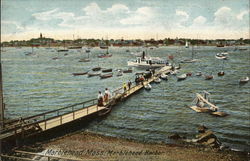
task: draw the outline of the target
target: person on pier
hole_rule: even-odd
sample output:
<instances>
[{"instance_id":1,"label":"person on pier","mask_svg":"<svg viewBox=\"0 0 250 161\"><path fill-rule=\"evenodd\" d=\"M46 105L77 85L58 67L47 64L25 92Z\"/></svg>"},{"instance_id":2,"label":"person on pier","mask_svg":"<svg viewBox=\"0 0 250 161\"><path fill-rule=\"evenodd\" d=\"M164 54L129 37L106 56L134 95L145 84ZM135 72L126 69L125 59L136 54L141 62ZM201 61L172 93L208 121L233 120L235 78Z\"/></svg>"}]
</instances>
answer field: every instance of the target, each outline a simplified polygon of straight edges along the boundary
<instances>
[{"instance_id":1,"label":"person on pier","mask_svg":"<svg viewBox=\"0 0 250 161\"><path fill-rule=\"evenodd\" d=\"M105 89L104 98L104 102L108 102L111 97L111 94L109 90L108 89L108 88Z\"/></svg>"},{"instance_id":2,"label":"person on pier","mask_svg":"<svg viewBox=\"0 0 250 161\"><path fill-rule=\"evenodd\" d=\"M129 91L130 90L132 83L129 79L128 86Z\"/></svg>"},{"instance_id":3,"label":"person on pier","mask_svg":"<svg viewBox=\"0 0 250 161\"><path fill-rule=\"evenodd\" d=\"M127 88L127 87L126 83L123 83L124 94L126 92Z\"/></svg>"},{"instance_id":4,"label":"person on pier","mask_svg":"<svg viewBox=\"0 0 250 161\"><path fill-rule=\"evenodd\" d=\"M103 96L101 92L102 91L99 91L98 96L98 106L103 106L104 105L103 102Z\"/></svg>"}]
</instances>

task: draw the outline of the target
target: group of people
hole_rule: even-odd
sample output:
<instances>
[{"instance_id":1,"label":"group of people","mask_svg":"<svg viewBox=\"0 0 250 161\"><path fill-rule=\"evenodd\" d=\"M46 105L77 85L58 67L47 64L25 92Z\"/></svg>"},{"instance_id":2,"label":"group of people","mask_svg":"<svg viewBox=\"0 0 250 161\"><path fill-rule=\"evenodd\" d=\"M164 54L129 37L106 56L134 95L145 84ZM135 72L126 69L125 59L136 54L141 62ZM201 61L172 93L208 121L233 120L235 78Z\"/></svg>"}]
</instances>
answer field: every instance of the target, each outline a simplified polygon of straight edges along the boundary
<instances>
[{"instance_id":1,"label":"group of people","mask_svg":"<svg viewBox=\"0 0 250 161\"><path fill-rule=\"evenodd\" d=\"M108 102L111 98L111 94L109 90L107 89L109 88L106 88L104 93L104 97L101 91L99 91L98 96L98 106L104 106L104 102Z\"/></svg>"},{"instance_id":2,"label":"group of people","mask_svg":"<svg viewBox=\"0 0 250 161\"><path fill-rule=\"evenodd\" d=\"M123 83L123 88L125 93L127 89L127 86L129 91L132 85L132 83L129 79L129 82L126 84L127 83Z\"/></svg>"}]
</instances>

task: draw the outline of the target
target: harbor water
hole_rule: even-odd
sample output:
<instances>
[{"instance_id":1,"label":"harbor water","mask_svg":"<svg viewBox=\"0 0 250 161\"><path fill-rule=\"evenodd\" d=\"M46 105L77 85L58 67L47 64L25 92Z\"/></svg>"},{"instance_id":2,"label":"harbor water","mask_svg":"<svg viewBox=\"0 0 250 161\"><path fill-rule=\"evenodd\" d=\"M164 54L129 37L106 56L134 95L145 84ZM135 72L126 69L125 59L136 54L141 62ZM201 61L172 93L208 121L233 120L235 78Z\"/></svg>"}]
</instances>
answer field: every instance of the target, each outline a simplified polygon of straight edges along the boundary
<instances>
[{"instance_id":1,"label":"harbor water","mask_svg":"<svg viewBox=\"0 0 250 161\"><path fill-rule=\"evenodd\" d=\"M236 149L245 150L250 151L250 82L243 85L239 85L239 79L246 76L250 77L250 48L248 45L247 50L234 50L234 47L226 47L222 48L206 46L199 46L194 48L195 52L194 57L201 61L195 63L181 64L181 69L177 75L185 73L192 72L192 76L183 81L177 81L176 76L170 76L168 81L163 81L159 84L152 84L152 90L148 91L142 90L131 97L115 106L109 116L101 120L94 120L84 129L109 136L119 137L149 142L160 142L171 143L167 136L176 133L192 138L197 132L197 125L204 125L213 130L222 143ZM25 47L20 48L3 48L7 51L2 52L3 86L4 93L5 113L6 117L11 118L24 117L56 109L91 99L96 98L99 90L104 91L108 87L111 91L121 87L124 82L134 81L135 77L134 73L141 69L134 68L132 73L124 73L121 77L116 77L117 69L127 69L127 61L135 58L134 52L146 50L140 47L111 47L109 51L113 56L108 58L98 58L97 55L107 52L105 50L98 48L91 49L90 58L91 62L77 62L82 58L87 58L88 54L83 50L73 49L66 53L56 51L56 49L34 48L34 53L30 55L25 53L30 52L31 48ZM220 111L226 112L230 115L226 117L215 117L205 113L197 113L186 106L191 104L197 93L203 92L205 90L211 94L211 102L218 106ZM187 58L191 58L191 49L183 47L170 46L151 49L147 49L148 54L166 59L172 54L174 57L174 63L178 64L179 61ZM88 71L97 66L104 68L112 68L114 76L105 80L98 77L78 76L71 75L75 73ZM215 58L216 53L227 51L229 59L224 61ZM194 76L199 71L205 74L214 74L214 79L210 80L204 80L204 77ZM218 78L217 73L223 68L225 72L224 76Z\"/></svg>"}]
</instances>

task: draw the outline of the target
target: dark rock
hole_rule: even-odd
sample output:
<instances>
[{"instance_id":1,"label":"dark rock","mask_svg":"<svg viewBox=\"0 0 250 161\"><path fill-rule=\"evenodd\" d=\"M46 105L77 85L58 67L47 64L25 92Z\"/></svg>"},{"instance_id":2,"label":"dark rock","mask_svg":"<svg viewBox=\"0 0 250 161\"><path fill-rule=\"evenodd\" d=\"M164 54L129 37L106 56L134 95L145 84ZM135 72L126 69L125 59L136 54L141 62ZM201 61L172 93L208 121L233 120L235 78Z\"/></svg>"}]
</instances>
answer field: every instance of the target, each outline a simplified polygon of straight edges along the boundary
<instances>
[{"instance_id":1,"label":"dark rock","mask_svg":"<svg viewBox=\"0 0 250 161\"><path fill-rule=\"evenodd\" d=\"M204 133L208 128L203 125L198 127L198 132L200 133Z\"/></svg>"},{"instance_id":2,"label":"dark rock","mask_svg":"<svg viewBox=\"0 0 250 161\"><path fill-rule=\"evenodd\" d=\"M175 134L170 135L168 138L176 140L181 139L181 136L179 134L175 133Z\"/></svg>"}]
</instances>

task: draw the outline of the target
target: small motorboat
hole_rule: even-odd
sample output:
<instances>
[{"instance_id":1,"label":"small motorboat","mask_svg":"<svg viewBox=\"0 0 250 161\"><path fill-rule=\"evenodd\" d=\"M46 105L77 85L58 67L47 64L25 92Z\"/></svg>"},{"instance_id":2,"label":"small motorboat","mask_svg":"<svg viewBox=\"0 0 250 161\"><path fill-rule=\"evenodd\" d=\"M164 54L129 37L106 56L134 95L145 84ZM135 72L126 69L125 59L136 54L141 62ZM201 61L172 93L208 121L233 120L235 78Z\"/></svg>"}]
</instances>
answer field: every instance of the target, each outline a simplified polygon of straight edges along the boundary
<instances>
[{"instance_id":1,"label":"small motorboat","mask_svg":"<svg viewBox=\"0 0 250 161\"><path fill-rule=\"evenodd\" d=\"M118 70L118 72L116 76L118 76L118 77L123 75L122 71L120 70Z\"/></svg>"},{"instance_id":2,"label":"small motorboat","mask_svg":"<svg viewBox=\"0 0 250 161\"><path fill-rule=\"evenodd\" d=\"M109 78L113 76L113 73L107 73L109 74L104 74L100 75L101 80L102 79Z\"/></svg>"},{"instance_id":3,"label":"small motorboat","mask_svg":"<svg viewBox=\"0 0 250 161\"><path fill-rule=\"evenodd\" d=\"M213 79L213 75L205 75L205 80L209 80Z\"/></svg>"},{"instance_id":4,"label":"small motorboat","mask_svg":"<svg viewBox=\"0 0 250 161\"><path fill-rule=\"evenodd\" d=\"M160 83L162 81L160 80L162 79L158 78L153 81L156 83Z\"/></svg>"},{"instance_id":5,"label":"small motorboat","mask_svg":"<svg viewBox=\"0 0 250 161\"><path fill-rule=\"evenodd\" d=\"M88 73L88 77L99 76L101 74L99 73Z\"/></svg>"},{"instance_id":6,"label":"small motorboat","mask_svg":"<svg viewBox=\"0 0 250 161\"><path fill-rule=\"evenodd\" d=\"M96 67L91 69L94 71L98 71L101 70L101 67Z\"/></svg>"},{"instance_id":7,"label":"small motorboat","mask_svg":"<svg viewBox=\"0 0 250 161\"><path fill-rule=\"evenodd\" d=\"M80 73L72 73L73 76L85 75L89 72L82 72Z\"/></svg>"},{"instance_id":8,"label":"small motorboat","mask_svg":"<svg viewBox=\"0 0 250 161\"><path fill-rule=\"evenodd\" d=\"M224 76L225 72L223 71L221 71L217 73L219 77L220 76Z\"/></svg>"},{"instance_id":9,"label":"small motorboat","mask_svg":"<svg viewBox=\"0 0 250 161\"><path fill-rule=\"evenodd\" d=\"M247 83L249 81L249 77L245 77L245 78L240 79L239 83L242 84Z\"/></svg>"},{"instance_id":10,"label":"small motorboat","mask_svg":"<svg viewBox=\"0 0 250 161\"><path fill-rule=\"evenodd\" d=\"M164 73L162 73L160 77L160 78L164 80L168 80L168 75L167 75Z\"/></svg>"},{"instance_id":11,"label":"small motorboat","mask_svg":"<svg viewBox=\"0 0 250 161\"><path fill-rule=\"evenodd\" d=\"M108 69L103 69L102 72L112 72L112 69L110 68Z\"/></svg>"},{"instance_id":12,"label":"small motorboat","mask_svg":"<svg viewBox=\"0 0 250 161\"><path fill-rule=\"evenodd\" d=\"M147 90L151 90L152 86L151 87L150 83L147 84L143 87Z\"/></svg>"},{"instance_id":13,"label":"small motorboat","mask_svg":"<svg viewBox=\"0 0 250 161\"><path fill-rule=\"evenodd\" d=\"M187 75L185 74L181 74L183 75L177 76L177 81L185 80L187 77Z\"/></svg>"}]
</instances>

